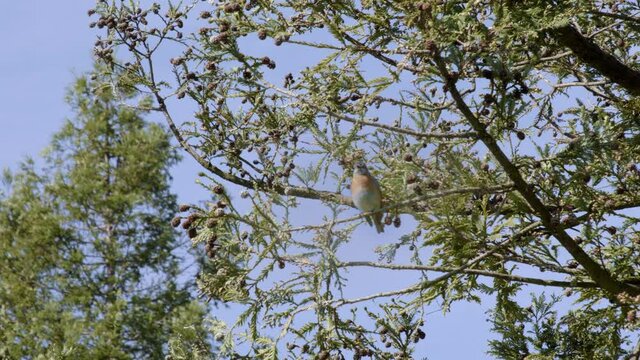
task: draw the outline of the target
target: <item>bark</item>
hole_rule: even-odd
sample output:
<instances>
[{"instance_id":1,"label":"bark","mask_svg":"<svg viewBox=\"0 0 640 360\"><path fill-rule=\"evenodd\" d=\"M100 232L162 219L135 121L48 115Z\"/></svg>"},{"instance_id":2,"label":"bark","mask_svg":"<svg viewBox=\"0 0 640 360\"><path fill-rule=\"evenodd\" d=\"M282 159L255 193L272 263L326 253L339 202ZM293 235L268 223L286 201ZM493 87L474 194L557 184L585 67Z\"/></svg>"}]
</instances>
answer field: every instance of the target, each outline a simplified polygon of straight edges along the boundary
<instances>
[{"instance_id":1,"label":"bark","mask_svg":"<svg viewBox=\"0 0 640 360\"><path fill-rule=\"evenodd\" d=\"M574 26L568 25L551 30L557 41L562 45L569 48L578 59L597 70L611 81L617 84L625 89L633 95L640 95L640 71L635 70L620 61L614 56L600 48L594 41L581 34Z\"/></svg>"},{"instance_id":2,"label":"bark","mask_svg":"<svg viewBox=\"0 0 640 360\"><path fill-rule=\"evenodd\" d=\"M434 60L438 69L446 83L458 109L469 123L484 144L502 167L514 185L515 189L521 194L533 211L540 219L544 226L586 271L594 282L598 284L601 288L612 294L619 294L625 292L632 294L640 294L638 288L618 281L604 268L588 255L563 228L537 196L530 185L524 179L516 166L501 149L497 142L488 132L485 125L473 114L455 85L455 80L450 76L443 59L435 52Z\"/></svg>"}]
</instances>

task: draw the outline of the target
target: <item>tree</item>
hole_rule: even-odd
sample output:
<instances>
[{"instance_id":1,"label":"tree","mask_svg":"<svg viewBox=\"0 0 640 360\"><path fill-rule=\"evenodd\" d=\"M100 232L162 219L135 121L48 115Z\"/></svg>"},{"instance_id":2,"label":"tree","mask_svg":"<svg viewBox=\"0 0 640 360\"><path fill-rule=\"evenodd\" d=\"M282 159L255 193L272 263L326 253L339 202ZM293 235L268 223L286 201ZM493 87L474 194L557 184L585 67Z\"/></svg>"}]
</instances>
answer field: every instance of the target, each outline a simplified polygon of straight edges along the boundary
<instances>
[{"instance_id":1,"label":"tree","mask_svg":"<svg viewBox=\"0 0 640 360\"><path fill-rule=\"evenodd\" d=\"M616 358L632 353L639 325L634 316L639 302L638 271L639 142L640 70L634 65L638 42L638 4L621 1L449 1L275 2L230 0L222 2L139 5L102 2L91 12L101 35L94 54L128 75L128 81L154 96L153 109L163 116L181 147L198 162L219 203L211 209L193 208L183 224L196 244L205 242L213 269L199 276L199 287L209 298L246 304L246 311L232 327L217 326L228 334L221 350L232 355L234 339L248 338L251 356L272 357L285 349L293 354L313 353L320 359L352 353L355 357L408 358L424 333L420 327L425 307L441 299L446 310L454 301L479 301L482 295L495 297L496 308L489 316L502 339L490 342L490 352L499 358L516 359L527 357ZM355 161L364 158L383 187L385 223L400 228L404 235L377 237L379 261L346 261L343 256L365 214L350 216L342 213L354 205L343 192ZM347 270L358 267L399 272L416 282L407 287L346 298L341 291L350 286ZM578 295L571 311L560 315L552 309L557 297L534 297L531 309L516 296L538 286ZM197 110L192 118L176 104L179 99ZM296 215L299 208L310 212L303 223ZM371 257L373 250L360 249L359 255ZM239 198L228 195L241 187Z\"/></svg>"},{"instance_id":2,"label":"tree","mask_svg":"<svg viewBox=\"0 0 640 360\"><path fill-rule=\"evenodd\" d=\"M209 341L203 323L206 310L193 299L190 283L178 280L186 260L176 252L182 244L169 222L177 206L175 194L171 194L169 168L179 160L165 129L142 119L143 111L119 105L114 94L132 100L133 92L116 92L99 78L97 69L91 79L79 77L69 92L68 102L76 113L55 136L44 158L44 166L40 171L33 160L25 162L15 174L5 173L6 192L0 199L0 354L5 358L108 358L112 359L159 358L168 353L170 340L173 348L194 353L210 351Z\"/></svg>"}]
</instances>

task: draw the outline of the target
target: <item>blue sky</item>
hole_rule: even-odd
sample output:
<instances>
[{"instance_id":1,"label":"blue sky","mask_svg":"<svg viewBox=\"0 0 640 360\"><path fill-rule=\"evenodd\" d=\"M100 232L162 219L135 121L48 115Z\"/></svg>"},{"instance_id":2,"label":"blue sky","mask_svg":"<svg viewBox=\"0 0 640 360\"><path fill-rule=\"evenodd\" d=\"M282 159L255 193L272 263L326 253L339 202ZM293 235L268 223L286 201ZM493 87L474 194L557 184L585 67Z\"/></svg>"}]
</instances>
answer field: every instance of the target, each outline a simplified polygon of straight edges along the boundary
<instances>
[{"instance_id":1,"label":"blue sky","mask_svg":"<svg viewBox=\"0 0 640 360\"><path fill-rule=\"evenodd\" d=\"M0 59L0 146L0 168L13 167L26 156L37 157L39 153L48 143L52 134L58 130L65 118L73 116L64 100L65 90L75 77L92 67L91 51L97 32L88 28L89 19L85 13L93 2L28 0L6 2L3 6L5 16L0 24L0 45L2 52ZM444 316L436 312L428 317L426 325L427 340L420 343L417 355L433 360L466 358L479 359L489 358L485 353L487 340L490 335L485 313L493 305L490 300L481 305L464 303L454 304L451 312ZM174 190L178 193L180 202L192 202L204 199L206 195L194 181L199 170L192 159L185 156L183 162L174 169ZM391 286L395 284L393 276L403 276L398 271L375 279L365 270L354 270L352 275L360 280L352 283L366 293L368 282L390 281ZM153 115L150 120L159 121L159 117ZM217 313L224 312L218 308Z\"/></svg>"},{"instance_id":2,"label":"blue sky","mask_svg":"<svg viewBox=\"0 0 640 360\"><path fill-rule=\"evenodd\" d=\"M58 130L65 119L73 115L64 100L66 90L76 76L92 68L92 49L98 33L88 27L89 19L87 12L93 2L28 0L7 2L4 6L5 15L0 23L0 47L2 51L0 58L0 126L0 167L15 168L16 163L26 156L36 157L48 144L52 134ZM193 186L193 178L197 171L191 162L185 161L173 171L175 190L190 186L189 191L180 191L181 201L195 201L203 195L201 188Z\"/></svg>"},{"instance_id":3,"label":"blue sky","mask_svg":"<svg viewBox=\"0 0 640 360\"><path fill-rule=\"evenodd\" d=\"M5 166L13 165L25 155L34 155L46 145L51 135L60 125L69 112L63 100L65 89L73 77L73 73L78 73L91 67L90 51L93 35L87 31L86 24L85 7L76 5L62 9L57 2L39 1L12 1L4 4L5 10L3 20L0 24L0 45L2 52L0 59L0 77L2 81L0 88L0 123L2 127L0 134L0 165Z\"/></svg>"}]
</instances>

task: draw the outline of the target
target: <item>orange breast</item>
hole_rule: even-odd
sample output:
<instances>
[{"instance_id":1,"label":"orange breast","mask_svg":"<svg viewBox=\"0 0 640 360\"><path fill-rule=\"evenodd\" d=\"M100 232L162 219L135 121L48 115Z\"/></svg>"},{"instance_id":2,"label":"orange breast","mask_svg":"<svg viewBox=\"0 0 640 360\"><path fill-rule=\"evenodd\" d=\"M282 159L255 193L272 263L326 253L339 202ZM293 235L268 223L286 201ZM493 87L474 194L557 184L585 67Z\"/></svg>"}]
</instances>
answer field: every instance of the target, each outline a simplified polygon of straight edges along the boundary
<instances>
[{"instance_id":1,"label":"orange breast","mask_svg":"<svg viewBox=\"0 0 640 360\"><path fill-rule=\"evenodd\" d=\"M353 176L351 186L351 190L352 192L361 190L362 189L371 189L375 186L374 184L369 177L362 175L357 174Z\"/></svg>"},{"instance_id":2,"label":"orange breast","mask_svg":"<svg viewBox=\"0 0 640 360\"><path fill-rule=\"evenodd\" d=\"M372 211L381 207L381 195L379 186L373 178L363 175L355 174L352 179L351 188L353 202L356 207L364 211Z\"/></svg>"}]
</instances>

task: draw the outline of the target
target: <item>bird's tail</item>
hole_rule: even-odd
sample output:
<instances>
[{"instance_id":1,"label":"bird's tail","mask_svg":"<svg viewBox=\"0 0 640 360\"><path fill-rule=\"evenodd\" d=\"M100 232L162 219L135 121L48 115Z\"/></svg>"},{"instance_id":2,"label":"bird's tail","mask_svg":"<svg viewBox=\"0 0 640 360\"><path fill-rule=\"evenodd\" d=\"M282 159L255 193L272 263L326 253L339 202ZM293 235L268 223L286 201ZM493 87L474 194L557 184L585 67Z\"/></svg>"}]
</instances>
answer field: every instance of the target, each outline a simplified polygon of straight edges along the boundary
<instances>
[{"instance_id":1,"label":"bird's tail","mask_svg":"<svg viewBox=\"0 0 640 360\"><path fill-rule=\"evenodd\" d=\"M378 212L380 213L373 214L373 222L374 222L377 233L383 233L384 231L384 225L382 221L383 216L382 212Z\"/></svg>"}]
</instances>

